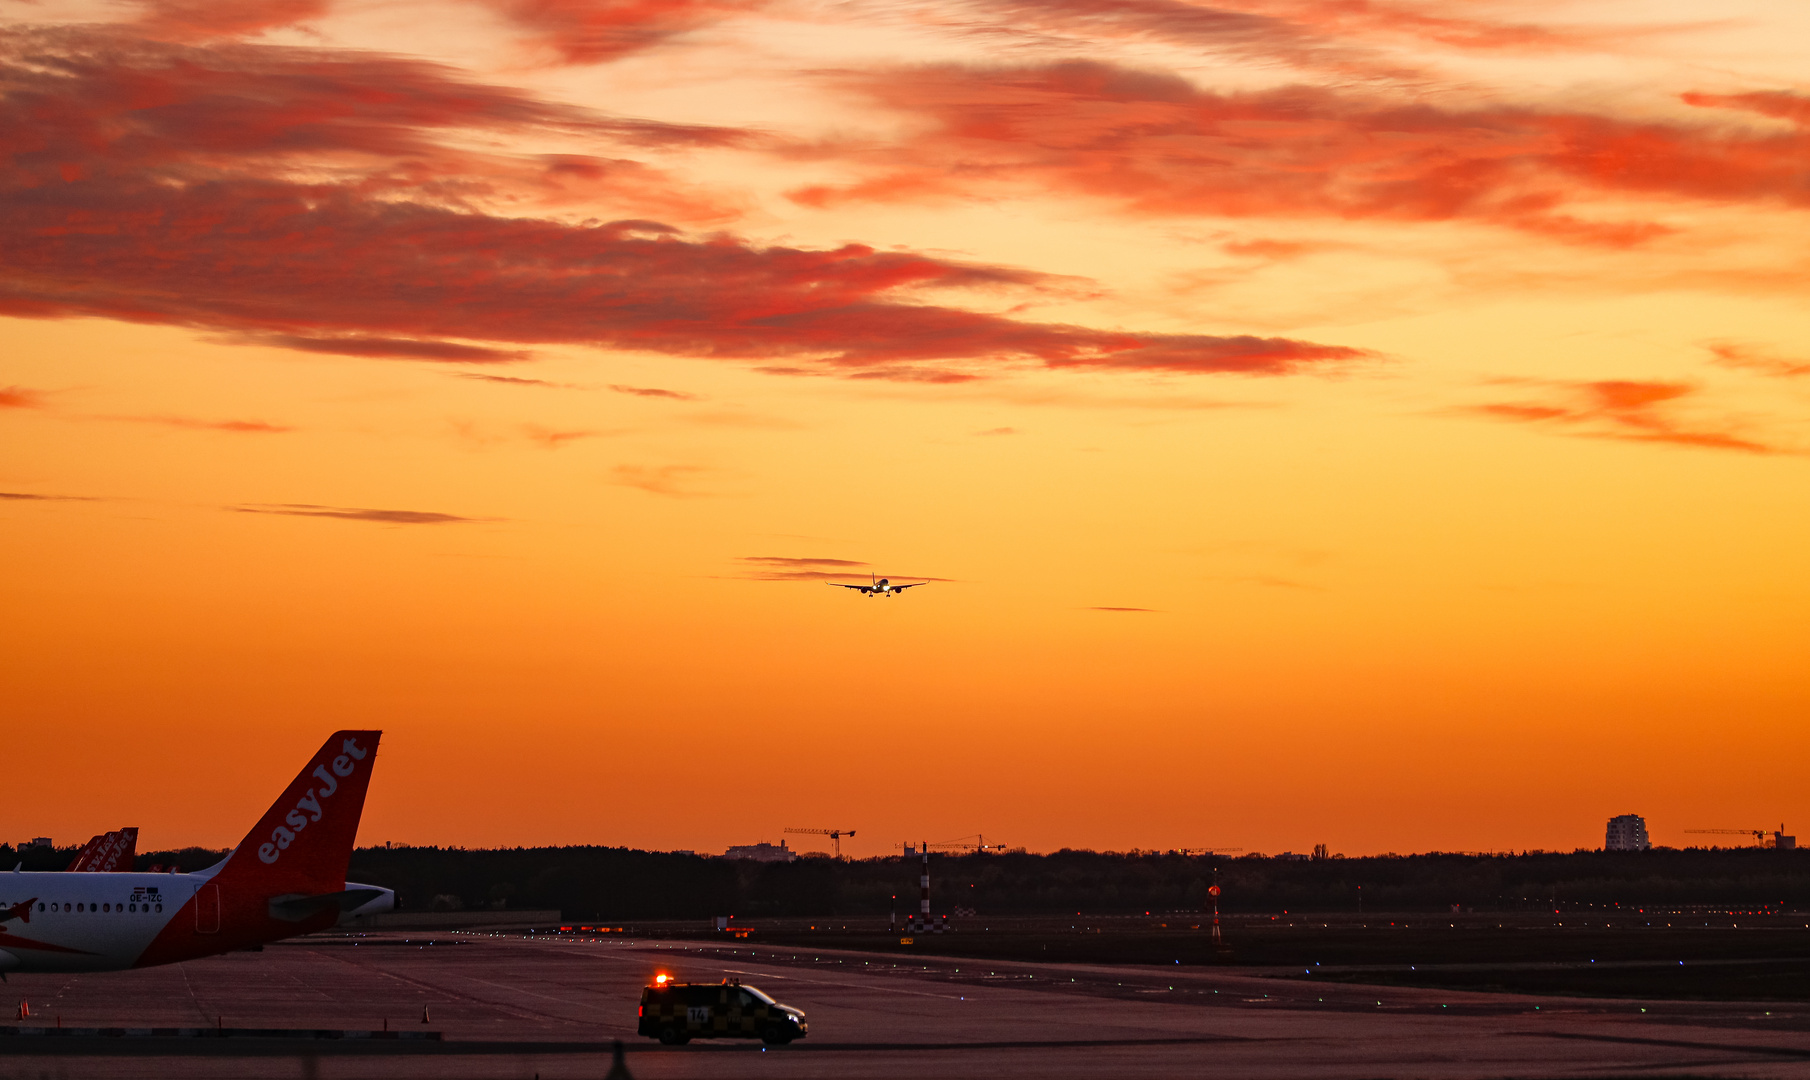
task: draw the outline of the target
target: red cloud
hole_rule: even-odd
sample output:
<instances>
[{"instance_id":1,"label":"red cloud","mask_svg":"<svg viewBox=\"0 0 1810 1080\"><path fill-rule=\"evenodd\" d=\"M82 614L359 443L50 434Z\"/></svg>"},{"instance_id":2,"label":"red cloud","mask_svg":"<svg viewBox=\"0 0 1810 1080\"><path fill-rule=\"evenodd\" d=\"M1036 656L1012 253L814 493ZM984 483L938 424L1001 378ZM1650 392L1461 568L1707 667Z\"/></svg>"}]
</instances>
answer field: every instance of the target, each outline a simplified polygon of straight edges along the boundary
<instances>
[{"instance_id":1,"label":"red cloud","mask_svg":"<svg viewBox=\"0 0 1810 1080\"><path fill-rule=\"evenodd\" d=\"M663 466L643 466L624 464L613 468L614 483L656 494L681 498L696 497L706 493L689 488L689 480L711 470L700 466L673 465Z\"/></svg>"},{"instance_id":2,"label":"red cloud","mask_svg":"<svg viewBox=\"0 0 1810 1080\"><path fill-rule=\"evenodd\" d=\"M43 408L43 397L40 392L15 385L0 388L0 408Z\"/></svg>"},{"instance_id":3,"label":"red cloud","mask_svg":"<svg viewBox=\"0 0 1810 1080\"><path fill-rule=\"evenodd\" d=\"M750 564L742 577L760 581L809 581L848 578L853 568L869 566L868 562L832 558L756 556L741 558L741 562Z\"/></svg>"},{"instance_id":4,"label":"red cloud","mask_svg":"<svg viewBox=\"0 0 1810 1080\"><path fill-rule=\"evenodd\" d=\"M908 144L872 154L860 147L839 148L856 159L885 161L879 171L845 186L814 185L790 193L797 202L818 207L846 201L918 201L971 196L991 186L1026 186L1092 196L1142 215L1487 221L1581 243L1627 246L1667 231L1651 221L1587 221L1574 212L1595 201L1631 197L1810 206L1810 131L1760 132L1719 123L1638 122L1585 113L1502 106L1462 108L1413 103L1347 90L1304 86L1240 94L1202 92L1178 77L1085 62L1008 69L924 68L848 77L851 83L884 104L930 121ZM1775 94L1754 102L1744 107L1788 111Z\"/></svg>"},{"instance_id":5,"label":"red cloud","mask_svg":"<svg viewBox=\"0 0 1810 1080\"><path fill-rule=\"evenodd\" d=\"M539 379L497 375L478 372L457 371L449 373L455 376L473 380L510 385L542 387L546 388L579 389L572 384L560 383Z\"/></svg>"},{"instance_id":6,"label":"red cloud","mask_svg":"<svg viewBox=\"0 0 1810 1080\"><path fill-rule=\"evenodd\" d=\"M178 40L201 40L250 34L290 25L326 14L327 0L145 0L139 27L153 37Z\"/></svg>"},{"instance_id":7,"label":"red cloud","mask_svg":"<svg viewBox=\"0 0 1810 1080\"><path fill-rule=\"evenodd\" d=\"M451 342L349 335L320 337L295 334L245 335L244 340L300 351L362 357L393 358L469 363L506 363L533 359L531 351L507 350Z\"/></svg>"},{"instance_id":8,"label":"red cloud","mask_svg":"<svg viewBox=\"0 0 1810 1080\"><path fill-rule=\"evenodd\" d=\"M523 425L524 434L530 439L551 450L561 449L568 443L587 438L600 437L606 433L593 430L562 430L552 429L536 424Z\"/></svg>"},{"instance_id":9,"label":"red cloud","mask_svg":"<svg viewBox=\"0 0 1810 1080\"><path fill-rule=\"evenodd\" d=\"M1404 43L1465 51L1539 53L1620 47L1631 37L1667 27L1554 27L1453 14L1454 5L1435 6L1358 0L1227 0L1211 5L1190 0L973 0L943 7L934 18L974 34L992 37L1030 34L1068 39L1094 50L1102 40L1156 40L1273 65L1284 64L1302 70L1331 71L1347 77L1418 78L1383 47Z\"/></svg>"},{"instance_id":10,"label":"red cloud","mask_svg":"<svg viewBox=\"0 0 1810 1080\"><path fill-rule=\"evenodd\" d=\"M438 512L333 507L310 504L270 504L233 507L236 512L290 516L312 517L391 524L433 524L468 523L485 520Z\"/></svg>"},{"instance_id":11,"label":"red cloud","mask_svg":"<svg viewBox=\"0 0 1810 1080\"><path fill-rule=\"evenodd\" d=\"M109 419L140 423L149 423L191 430L201 430L248 434L271 434L292 432L294 428L253 420L207 420L176 416L149 416L137 417L128 416L124 417L109 417Z\"/></svg>"},{"instance_id":12,"label":"red cloud","mask_svg":"<svg viewBox=\"0 0 1810 1080\"><path fill-rule=\"evenodd\" d=\"M725 16L761 6L756 0L531 0L481 0L486 5L528 31L533 41L549 48L567 63L593 63L612 60L653 46Z\"/></svg>"},{"instance_id":13,"label":"red cloud","mask_svg":"<svg viewBox=\"0 0 1810 1080\"><path fill-rule=\"evenodd\" d=\"M1606 380L1549 384L1561 393L1562 401L1551 403L1490 403L1467 410L1495 419L1554 426L1581 436L1766 454L1783 452L1778 448L1727 431L1705 430L1684 426L1663 407L1696 394L1696 388L1687 384L1661 381Z\"/></svg>"},{"instance_id":14,"label":"red cloud","mask_svg":"<svg viewBox=\"0 0 1810 1080\"><path fill-rule=\"evenodd\" d=\"M1262 9L1299 26L1336 38L1401 38L1468 51L1556 52L1606 48L1624 43L1633 36L1683 27L1556 27L1524 22L1506 22L1460 14L1466 7L1447 4L1392 3L1381 0L1285 0L1281 3L1262 2ZM1229 7L1255 6L1248 0L1231 0Z\"/></svg>"},{"instance_id":15,"label":"red cloud","mask_svg":"<svg viewBox=\"0 0 1810 1080\"><path fill-rule=\"evenodd\" d=\"M634 396L660 398L685 401L691 401L698 400L697 395L660 388L638 387L617 384L613 384L608 388L618 393Z\"/></svg>"},{"instance_id":16,"label":"red cloud","mask_svg":"<svg viewBox=\"0 0 1810 1080\"><path fill-rule=\"evenodd\" d=\"M513 90L464 81L438 65L367 53L239 44L187 47L66 28L0 33L0 151L8 156L7 186L132 181L184 186L232 179L317 185L464 208L556 206L580 200L686 221L722 222L736 213L728 204L638 160L590 155L487 153L455 145L456 137L476 133L544 136L644 150L742 145L754 137L743 131L611 117L541 101Z\"/></svg>"},{"instance_id":17,"label":"red cloud","mask_svg":"<svg viewBox=\"0 0 1810 1080\"><path fill-rule=\"evenodd\" d=\"M853 374L920 370L922 362L1026 360L1050 366L1181 372L1290 373L1362 358L1361 350L1278 338L1123 332L1030 322L926 302L929 289L1055 287L1040 275L851 245L835 250L757 247L728 238L685 240L671 226L639 219L580 226L450 205L433 183L354 170L341 182L329 166L359 154L434 153L429 132L465 117L502 126L575 118L504 91L461 84L424 65L248 46L171 53L104 39L86 54L66 35L13 35L0 61L0 231L8 245L0 271L0 313L36 317L87 315L209 328L309 350L448 360L507 360L517 354L460 342L571 343L830 368ZM28 62L18 50L43 46Z\"/></svg>"},{"instance_id":18,"label":"red cloud","mask_svg":"<svg viewBox=\"0 0 1810 1080\"><path fill-rule=\"evenodd\" d=\"M1733 342L1713 342L1706 345L1714 357L1714 362L1725 367L1753 370L1777 377L1789 378L1810 376L1810 360L1780 357L1760 348Z\"/></svg>"},{"instance_id":19,"label":"red cloud","mask_svg":"<svg viewBox=\"0 0 1810 1080\"><path fill-rule=\"evenodd\" d=\"M1701 107L1717 107L1747 111L1787 121L1801 127L1810 125L1810 98L1797 93L1775 92L1754 92L1730 95L1717 95L1698 93L1688 93L1681 96L1686 103Z\"/></svg>"}]
</instances>

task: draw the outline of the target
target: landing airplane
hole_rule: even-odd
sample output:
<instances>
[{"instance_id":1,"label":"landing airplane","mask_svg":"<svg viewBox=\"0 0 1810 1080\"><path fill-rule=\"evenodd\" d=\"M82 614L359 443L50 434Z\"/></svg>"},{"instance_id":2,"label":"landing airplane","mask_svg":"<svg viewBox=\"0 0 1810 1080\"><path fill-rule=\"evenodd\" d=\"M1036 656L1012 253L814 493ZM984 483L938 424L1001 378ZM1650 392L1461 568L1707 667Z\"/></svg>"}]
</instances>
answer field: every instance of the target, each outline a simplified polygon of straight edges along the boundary
<instances>
[{"instance_id":1,"label":"landing airplane","mask_svg":"<svg viewBox=\"0 0 1810 1080\"><path fill-rule=\"evenodd\" d=\"M394 908L392 891L345 880L381 731L340 731L333 734L236 848L220 864L192 873L0 872L0 978L10 971L111 971L168 964L237 950L332 927L343 913L369 914Z\"/></svg>"},{"instance_id":2,"label":"landing airplane","mask_svg":"<svg viewBox=\"0 0 1810 1080\"><path fill-rule=\"evenodd\" d=\"M831 585L855 590L865 595L884 595L889 597L894 594L902 592L906 589L919 586L927 582L919 582L902 585L892 585L888 579L874 579L867 585L826 582Z\"/></svg>"}]
</instances>

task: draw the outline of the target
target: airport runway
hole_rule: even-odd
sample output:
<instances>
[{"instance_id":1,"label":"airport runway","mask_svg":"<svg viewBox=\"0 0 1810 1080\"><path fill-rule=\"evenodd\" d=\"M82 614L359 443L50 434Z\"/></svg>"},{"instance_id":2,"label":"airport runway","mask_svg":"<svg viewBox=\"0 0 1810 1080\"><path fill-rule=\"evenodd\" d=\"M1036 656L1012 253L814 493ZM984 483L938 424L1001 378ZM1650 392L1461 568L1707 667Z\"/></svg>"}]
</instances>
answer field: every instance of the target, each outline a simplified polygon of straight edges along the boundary
<instances>
[{"instance_id":1,"label":"airport runway","mask_svg":"<svg viewBox=\"0 0 1810 1080\"><path fill-rule=\"evenodd\" d=\"M9 1017L27 1000L33 1016L6 1027L348 1029L438 1031L444 1041L0 1035L0 1079L181 1077L412 1078L601 1078L609 1067L612 1040L626 1041L628 1067L636 1078L949 1078L1188 1077L1365 1080L1383 1077L1470 1078L1688 1075L1743 1077L1810 1077L1810 1006L1599 1001L1300 983L1240 971L977 962L729 943L527 939L519 936L386 933L353 938L312 938L164 968L89 976L13 975L4 987ZM634 1035L639 988L660 969L697 982L737 976L808 1012L811 1036L771 1051L742 1041L663 1047Z\"/></svg>"}]
</instances>

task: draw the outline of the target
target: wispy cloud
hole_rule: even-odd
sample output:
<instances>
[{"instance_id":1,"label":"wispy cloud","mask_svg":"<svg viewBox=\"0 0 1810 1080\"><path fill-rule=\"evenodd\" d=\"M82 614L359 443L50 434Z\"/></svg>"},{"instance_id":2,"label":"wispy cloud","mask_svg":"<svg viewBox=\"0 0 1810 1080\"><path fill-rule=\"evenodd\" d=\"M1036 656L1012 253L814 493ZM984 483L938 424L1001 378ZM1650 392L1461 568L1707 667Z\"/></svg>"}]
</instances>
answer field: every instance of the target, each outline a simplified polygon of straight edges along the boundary
<instances>
[{"instance_id":1,"label":"wispy cloud","mask_svg":"<svg viewBox=\"0 0 1810 1080\"><path fill-rule=\"evenodd\" d=\"M1469 407L1464 411L1487 418L1546 427L1576 436L1762 454L1785 453L1783 449L1731 430L1696 426L1677 415L1676 407L1700 393L1699 387L1686 383L1657 380L1610 380L1567 382L1514 380L1547 391L1548 400L1495 402Z\"/></svg>"},{"instance_id":2,"label":"wispy cloud","mask_svg":"<svg viewBox=\"0 0 1810 1080\"><path fill-rule=\"evenodd\" d=\"M862 561L822 557L743 556L739 561L747 565L741 576L753 580L778 581L832 580L849 578L854 570L871 565Z\"/></svg>"},{"instance_id":3,"label":"wispy cloud","mask_svg":"<svg viewBox=\"0 0 1810 1080\"><path fill-rule=\"evenodd\" d=\"M188 430L211 431L245 434L277 434L294 432L294 428L258 420L211 420L178 416L112 416L102 418L122 422L152 424Z\"/></svg>"},{"instance_id":4,"label":"wispy cloud","mask_svg":"<svg viewBox=\"0 0 1810 1080\"><path fill-rule=\"evenodd\" d=\"M1398 45L1463 52L1536 55L1597 50L1620 51L1633 39L1681 29L1681 25L1559 26L1495 19L1478 10L1381 0L1224 0L1215 4L1183 0L943 0L929 5L939 26L987 39L1063 43L1097 52L1114 41L1180 45L1201 54L1289 67L1313 75L1329 74L1341 79L1411 79L1422 73L1403 64L1389 49Z\"/></svg>"},{"instance_id":5,"label":"wispy cloud","mask_svg":"<svg viewBox=\"0 0 1810 1080\"><path fill-rule=\"evenodd\" d=\"M457 371L448 373L458 377L473 380L507 385L530 386L564 389L583 389L573 384L555 382L532 378L496 375L482 372Z\"/></svg>"},{"instance_id":6,"label":"wispy cloud","mask_svg":"<svg viewBox=\"0 0 1810 1080\"><path fill-rule=\"evenodd\" d=\"M44 407L44 397L42 392L15 385L0 388L0 408L36 409Z\"/></svg>"},{"instance_id":7,"label":"wispy cloud","mask_svg":"<svg viewBox=\"0 0 1810 1080\"><path fill-rule=\"evenodd\" d=\"M1161 610L1141 607L1115 606L1092 606L1085 610L1106 612L1141 613L1156 613Z\"/></svg>"},{"instance_id":8,"label":"wispy cloud","mask_svg":"<svg viewBox=\"0 0 1810 1080\"><path fill-rule=\"evenodd\" d=\"M1780 356L1763 347L1727 341L1707 343L1705 347L1711 352L1715 363L1728 368L1749 370L1776 377L1793 378L1810 376L1810 359Z\"/></svg>"},{"instance_id":9,"label":"wispy cloud","mask_svg":"<svg viewBox=\"0 0 1810 1080\"><path fill-rule=\"evenodd\" d=\"M218 38L237 37L288 26L326 14L329 0L141 0L140 26L149 33L165 40L201 41Z\"/></svg>"},{"instance_id":10,"label":"wispy cloud","mask_svg":"<svg viewBox=\"0 0 1810 1080\"><path fill-rule=\"evenodd\" d=\"M711 493L691 487L690 482L713 471L707 467L683 465L649 466L623 464L613 467L611 483L665 496L683 498L701 497Z\"/></svg>"},{"instance_id":11,"label":"wispy cloud","mask_svg":"<svg viewBox=\"0 0 1810 1080\"><path fill-rule=\"evenodd\" d=\"M660 388L639 387L617 384L613 384L608 388L615 392L628 395L651 398L659 398L683 401L692 401L699 400L697 395L689 393Z\"/></svg>"},{"instance_id":12,"label":"wispy cloud","mask_svg":"<svg viewBox=\"0 0 1810 1080\"><path fill-rule=\"evenodd\" d=\"M467 363L513 363L531 360L535 355L530 351L504 349L438 340L364 336L354 334L318 336L291 334L241 334L241 340L299 351L359 357L404 359ZM461 373L476 377L478 373ZM500 381L502 377L491 376Z\"/></svg>"},{"instance_id":13,"label":"wispy cloud","mask_svg":"<svg viewBox=\"0 0 1810 1080\"><path fill-rule=\"evenodd\" d=\"M437 512L385 509L335 507L310 504L263 504L230 507L234 512L334 519L385 524L428 525L469 523L491 520Z\"/></svg>"},{"instance_id":14,"label":"wispy cloud","mask_svg":"<svg viewBox=\"0 0 1810 1080\"><path fill-rule=\"evenodd\" d=\"M1683 97L1704 112L1698 120L1631 119L1589 110L1506 105L1492 101L1442 103L1357 87L1301 85L1237 93L1203 90L1175 74L1081 61L1010 67L937 66L847 73L845 85L921 122L903 145L852 142L823 151L858 173L853 181L800 186L789 195L802 206L829 207L847 203L933 203L987 198L1030 190L1078 195L1138 216L1485 222L1575 244L1625 249L1667 234L1674 226L1609 206L1635 198L1702 204L1810 206L1801 164L1810 153L1810 97L1781 93ZM1754 112L1790 122L1791 130L1760 129L1716 113Z\"/></svg>"},{"instance_id":15,"label":"wispy cloud","mask_svg":"<svg viewBox=\"0 0 1810 1080\"><path fill-rule=\"evenodd\" d=\"M528 42L542 47L568 64L593 64L615 60L656 46L732 14L759 9L765 5L758 0L632 0L628 2L599 2L595 0L480 0L486 6L513 22Z\"/></svg>"},{"instance_id":16,"label":"wispy cloud","mask_svg":"<svg viewBox=\"0 0 1810 1080\"><path fill-rule=\"evenodd\" d=\"M522 428L529 439L551 449L559 449L574 441L605 436L610 433L589 429L567 430L550 429L536 424L527 424Z\"/></svg>"},{"instance_id":17,"label":"wispy cloud","mask_svg":"<svg viewBox=\"0 0 1810 1080\"><path fill-rule=\"evenodd\" d=\"M25 501L97 501L96 497L53 494L44 494L0 491L0 500Z\"/></svg>"},{"instance_id":18,"label":"wispy cloud","mask_svg":"<svg viewBox=\"0 0 1810 1080\"><path fill-rule=\"evenodd\" d=\"M1018 429L1011 427L999 427L975 432L974 435L983 437L992 436L1006 436L1018 434Z\"/></svg>"}]
</instances>

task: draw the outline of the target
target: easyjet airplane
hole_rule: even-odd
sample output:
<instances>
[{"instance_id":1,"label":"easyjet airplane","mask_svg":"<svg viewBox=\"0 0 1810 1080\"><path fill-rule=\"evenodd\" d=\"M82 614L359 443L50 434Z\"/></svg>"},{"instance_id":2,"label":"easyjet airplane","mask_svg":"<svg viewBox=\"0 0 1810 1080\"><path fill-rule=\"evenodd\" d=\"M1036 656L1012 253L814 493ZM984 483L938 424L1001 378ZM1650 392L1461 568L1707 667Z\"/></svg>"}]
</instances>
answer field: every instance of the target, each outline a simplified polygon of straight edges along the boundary
<instances>
[{"instance_id":1,"label":"easyjet airplane","mask_svg":"<svg viewBox=\"0 0 1810 1080\"><path fill-rule=\"evenodd\" d=\"M106 971L167 964L240 949L332 927L343 912L369 913L393 908L393 892L346 882L346 875L381 731L335 732L232 853L215 866L193 873L0 872L0 978L8 971Z\"/></svg>"}]
</instances>

